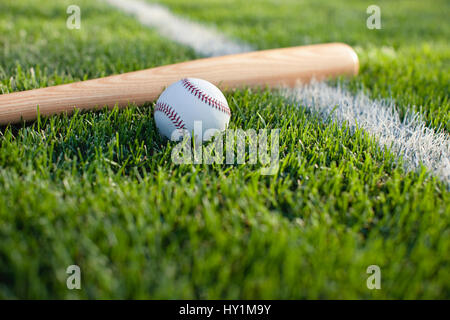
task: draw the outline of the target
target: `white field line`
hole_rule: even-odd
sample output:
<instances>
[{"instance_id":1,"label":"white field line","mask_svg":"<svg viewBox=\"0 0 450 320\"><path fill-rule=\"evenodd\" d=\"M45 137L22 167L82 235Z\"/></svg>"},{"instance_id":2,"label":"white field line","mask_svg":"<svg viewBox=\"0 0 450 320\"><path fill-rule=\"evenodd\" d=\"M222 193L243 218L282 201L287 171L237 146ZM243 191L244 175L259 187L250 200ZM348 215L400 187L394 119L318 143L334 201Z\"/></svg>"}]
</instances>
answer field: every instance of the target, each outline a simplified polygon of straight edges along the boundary
<instances>
[{"instance_id":1,"label":"white field line","mask_svg":"<svg viewBox=\"0 0 450 320\"><path fill-rule=\"evenodd\" d=\"M184 18L177 16L170 12L167 8L157 4L152 4L134 0L104 0L108 3L127 13L134 15L143 25L154 28L162 35L176 42L192 48L197 53L204 56L215 56L252 51L252 47L246 44L228 38L216 30L210 27L209 28Z\"/></svg>"},{"instance_id":2,"label":"white field line","mask_svg":"<svg viewBox=\"0 0 450 320\"><path fill-rule=\"evenodd\" d=\"M421 164L425 166L435 175L439 177L450 186L450 136L442 130L438 131L428 128L419 113L409 112L402 121L395 105L392 101L384 100L373 100L360 91L357 95L353 95L340 86L336 87L331 87L325 83L319 82L304 86L299 86L293 89L283 89L282 93L288 100L293 101L301 106L306 106L319 113L322 118L327 119L331 118L339 123L347 122L352 129L361 128L376 138L381 146L390 147L392 152L403 159L407 170L413 171L419 169Z\"/></svg>"},{"instance_id":3,"label":"white field line","mask_svg":"<svg viewBox=\"0 0 450 320\"><path fill-rule=\"evenodd\" d=\"M392 152L403 159L407 170L415 171L423 164L450 187L450 136L442 130L438 132L432 128L428 128L418 113L411 112L402 121L394 103L384 100L373 100L361 92L356 95L351 95L344 87L331 87L324 83L314 83L306 86L283 90L282 94L289 100L312 109L326 119L330 118L340 123L346 122L353 128L360 127L376 138L380 145L390 147ZM161 5L147 3L135 0L104 0L127 13L135 15L142 24L154 28L162 35L176 42L190 47L200 55L209 56L216 56L251 51L251 46L228 38L215 29L177 16Z\"/></svg>"}]
</instances>

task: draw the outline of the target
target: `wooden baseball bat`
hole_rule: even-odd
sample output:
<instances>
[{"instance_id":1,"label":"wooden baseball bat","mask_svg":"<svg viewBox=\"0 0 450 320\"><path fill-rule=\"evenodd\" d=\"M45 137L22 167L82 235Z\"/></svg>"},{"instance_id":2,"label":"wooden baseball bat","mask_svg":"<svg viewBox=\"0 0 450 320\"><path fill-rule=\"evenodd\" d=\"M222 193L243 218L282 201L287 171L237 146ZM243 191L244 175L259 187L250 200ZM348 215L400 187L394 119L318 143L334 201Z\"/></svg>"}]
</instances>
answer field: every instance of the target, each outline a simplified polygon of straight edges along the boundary
<instances>
[{"instance_id":1,"label":"wooden baseball bat","mask_svg":"<svg viewBox=\"0 0 450 320\"><path fill-rule=\"evenodd\" d=\"M318 80L343 75L356 75L359 67L357 55L351 47L342 43L331 43L260 51L201 59L106 77L50 87L0 95L0 125L36 120L38 112L43 116L48 116L65 112L69 114L76 108L86 110L106 106L113 108L116 104L121 108L131 103L139 105L156 100L165 87L176 81L186 77L194 77L207 80L223 89L228 89L246 87L277 87L285 85L292 86L299 82L305 83L314 78Z\"/></svg>"}]
</instances>

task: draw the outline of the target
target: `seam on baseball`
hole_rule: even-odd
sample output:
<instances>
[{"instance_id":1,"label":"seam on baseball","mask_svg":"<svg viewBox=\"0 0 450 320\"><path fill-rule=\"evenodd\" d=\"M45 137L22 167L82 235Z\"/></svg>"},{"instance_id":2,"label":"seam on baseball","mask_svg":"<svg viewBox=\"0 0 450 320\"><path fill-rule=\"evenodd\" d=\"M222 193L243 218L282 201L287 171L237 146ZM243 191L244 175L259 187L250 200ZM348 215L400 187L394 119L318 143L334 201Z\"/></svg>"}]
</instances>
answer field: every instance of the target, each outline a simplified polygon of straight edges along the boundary
<instances>
[{"instance_id":1,"label":"seam on baseball","mask_svg":"<svg viewBox=\"0 0 450 320\"><path fill-rule=\"evenodd\" d=\"M171 107L167 103L161 102L157 102L155 106L154 113L158 111L161 112L166 115L166 116L174 125L177 129L185 129L185 124L178 113Z\"/></svg>"},{"instance_id":2,"label":"seam on baseball","mask_svg":"<svg viewBox=\"0 0 450 320\"><path fill-rule=\"evenodd\" d=\"M203 102L216 109L220 111L229 115L230 117L231 113L231 112L229 108L224 104L220 101L210 96L193 84L187 79L186 78L181 80L182 82L183 87L196 97Z\"/></svg>"}]
</instances>

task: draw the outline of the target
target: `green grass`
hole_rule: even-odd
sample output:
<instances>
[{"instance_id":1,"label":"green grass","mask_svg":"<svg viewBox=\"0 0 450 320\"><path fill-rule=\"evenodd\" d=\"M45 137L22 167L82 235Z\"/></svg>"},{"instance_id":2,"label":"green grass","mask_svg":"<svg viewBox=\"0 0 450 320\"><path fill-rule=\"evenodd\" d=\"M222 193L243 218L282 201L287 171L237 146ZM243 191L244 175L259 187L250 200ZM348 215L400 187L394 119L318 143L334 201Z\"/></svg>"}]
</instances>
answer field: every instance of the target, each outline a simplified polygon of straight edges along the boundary
<instances>
[{"instance_id":1,"label":"green grass","mask_svg":"<svg viewBox=\"0 0 450 320\"><path fill-rule=\"evenodd\" d=\"M393 98L397 102L402 113L412 109L421 113L429 125L450 132L450 103L449 99L450 73L450 24L446 23L450 10L450 2L443 0L434 0L430 2L411 0L392 1L388 0L371 1L287 0L280 1L268 0L247 1L239 0L224 1L214 0L184 1L173 0L161 0L175 12L206 24L217 26L219 30L262 49L338 41L347 43L356 48L361 64L360 75L353 80L350 86L358 89L362 86L375 98ZM366 21L369 16L366 12L367 6L377 4L381 10L382 30L371 30L366 27Z\"/></svg>"},{"instance_id":2,"label":"green grass","mask_svg":"<svg viewBox=\"0 0 450 320\"><path fill-rule=\"evenodd\" d=\"M135 20L107 7L99 1L59 1L55 3L36 4L31 1L21 1L7 0L0 3L0 86L2 93L18 91L105 76L110 74L142 69L191 59L195 57L192 51L169 42L150 30L138 24ZM66 27L66 8L72 4L78 4L81 8L81 30L71 30Z\"/></svg>"},{"instance_id":3,"label":"green grass","mask_svg":"<svg viewBox=\"0 0 450 320\"><path fill-rule=\"evenodd\" d=\"M0 129L0 298L376 298L450 298L450 292L450 200L447 187L424 169L417 173L406 173L387 150L380 150L375 141L362 131L355 132L320 119L303 108L298 109L270 92L243 90L226 94L232 110L231 128L280 128L280 170L276 176L260 176L259 165L173 165L170 156L174 144L164 142L156 131L151 108L131 106L125 110L101 111L42 119L28 126L14 126ZM39 3L28 1L0 3L0 79L4 91L14 91L89 78L194 58L194 54L159 37L130 18L119 14L99 2L79 1L83 11L82 30L65 29L65 6L75 2ZM72 292L66 288L66 266L78 264L82 271L82 290ZM378 264L382 271L381 290L368 291L366 267ZM372 55L383 69L387 53L375 46ZM436 86L423 93L433 99ZM254 16L264 16L261 8Z\"/></svg>"}]
</instances>

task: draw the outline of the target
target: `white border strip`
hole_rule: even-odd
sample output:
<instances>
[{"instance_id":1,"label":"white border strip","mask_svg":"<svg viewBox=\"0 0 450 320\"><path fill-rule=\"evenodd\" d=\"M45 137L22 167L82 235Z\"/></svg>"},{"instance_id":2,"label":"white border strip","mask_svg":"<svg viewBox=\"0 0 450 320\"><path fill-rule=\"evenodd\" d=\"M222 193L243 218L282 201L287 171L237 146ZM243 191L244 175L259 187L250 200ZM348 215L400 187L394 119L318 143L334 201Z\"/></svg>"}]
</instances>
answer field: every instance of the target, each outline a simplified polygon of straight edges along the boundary
<instances>
[{"instance_id":1,"label":"white border strip","mask_svg":"<svg viewBox=\"0 0 450 320\"><path fill-rule=\"evenodd\" d=\"M450 139L448 134L443 131L437 132L433 129L428 128L418 113L409 113L402 122L394 104L384 100L372 100L361 92L354 96L342 87L331 87L324 83L313 83L313 84L283 91L283 95L288 99L317 112L325 119L331 118L340 123L346 122L353 128L360 127L376 138L381 146L387 146L399 157L403 157L407 170L415 171L423 164L450 186ZM135 0L104 0L127 13L135 15L142 24L154 28L162 35L176 42L190 47L199 54L206 56L216 56L251 51L252 47L228 38L216 30L174 15L165 7L155 4L151 4Z\"/></svg>"},{"instance_id":2,"label":"white border strip","mask_svg":"<svg viewBox=\"0 0 450 320\"><path fill-rule=\"evenodd\" d=\"M134 0L104 0L108 3L129 14L135 15L143 25L154 28L162 35L172 40L177 43L190 47L198 54L205 56L219 56L229 54L253 51L252 47L234 40L229 39L218 31L210 27L208 28L204 26L173 14L166 8L157 4L152 4Z\"/></svg>"}]
</instances>

